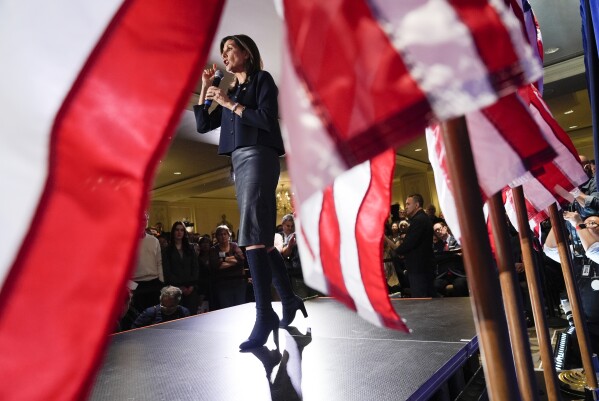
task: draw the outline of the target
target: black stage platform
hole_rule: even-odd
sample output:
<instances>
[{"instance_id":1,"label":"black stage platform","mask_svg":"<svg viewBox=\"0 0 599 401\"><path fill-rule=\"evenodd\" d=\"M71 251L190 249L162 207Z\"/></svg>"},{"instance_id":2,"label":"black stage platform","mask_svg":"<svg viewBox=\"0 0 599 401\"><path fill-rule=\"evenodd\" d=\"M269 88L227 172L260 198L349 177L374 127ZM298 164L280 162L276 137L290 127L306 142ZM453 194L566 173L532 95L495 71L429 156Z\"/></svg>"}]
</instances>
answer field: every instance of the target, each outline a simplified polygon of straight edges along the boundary
<instances>
[{"instance_id":1,"label":"black stage platform","mask_svg":"<svg viewBox=\"0 0 599 401\"><path fill-rule=\"evenodd\" d=\"M295 328L280 331L280 354L276 349L271 335L267 346L252 353L240 353L237 346L249 335L255 316L253 303L114 335L89 400L312 400L325 401L344 400L428 400L478 349L469 298L448 298L429 300L394 300L393 305L413 331L412 335L373 326L331 298L319 298L305 302L309 315L306 320L299 313L294 322ZM275 302L275 310L280 313L280 304Z\"/></svg>"}]
</instances>

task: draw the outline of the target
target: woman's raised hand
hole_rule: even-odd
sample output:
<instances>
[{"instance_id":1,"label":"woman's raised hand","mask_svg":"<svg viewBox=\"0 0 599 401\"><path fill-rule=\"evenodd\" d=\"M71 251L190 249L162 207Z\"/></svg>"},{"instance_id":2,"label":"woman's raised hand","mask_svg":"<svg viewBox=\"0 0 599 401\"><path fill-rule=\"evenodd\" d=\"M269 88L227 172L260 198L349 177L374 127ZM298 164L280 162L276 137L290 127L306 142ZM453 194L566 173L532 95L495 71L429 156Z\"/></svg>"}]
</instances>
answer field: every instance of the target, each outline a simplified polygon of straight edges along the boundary
<instances>
[{"instance_id":1,"label":"woman's raised hand","mask_svg":"<svg viewBox=\"0 0 599 401\"><path fill-rule=\"evenodd\" d=\"M216 70L216 64L213 64L212 68L205 69L202 74L202 82L203 86L207 86L205 87L211 86Z\"/></svg>"}]
</instances>

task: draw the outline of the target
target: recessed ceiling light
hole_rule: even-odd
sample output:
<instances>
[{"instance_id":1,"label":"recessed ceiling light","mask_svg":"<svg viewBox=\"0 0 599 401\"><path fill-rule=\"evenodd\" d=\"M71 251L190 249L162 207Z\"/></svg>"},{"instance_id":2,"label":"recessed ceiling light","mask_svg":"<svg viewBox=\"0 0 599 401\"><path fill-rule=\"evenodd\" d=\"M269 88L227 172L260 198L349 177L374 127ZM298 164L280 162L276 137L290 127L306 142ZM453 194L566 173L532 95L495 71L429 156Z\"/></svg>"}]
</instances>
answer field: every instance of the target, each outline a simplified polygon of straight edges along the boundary
<instances>
[{"instance_id":1,"label":"recessed ceiling light","mask_svg":"<svg viewBox=\"0 0 599 401\"><path fill-rule=\"evenodd\" d=\"M173 173L175 175L181 175L182 173L178 171Z\"/></svg>"},{"instance_id":2,"label":"recessed ceiling light","mask_svg":"<svg viewBox=\"0 0 599 401\"><path fill-rule=\"evenodd\" d=\"M420 148L418 148L414 150L414 151L418 152L423 150Z\"/></svg>"},{"instance_id":3,"label":"recessed ceiling light","mask_svg":"<svg viewBox=\"0 0 599 401\"><path fill-rule=\"evenodd\" d=\"M569 129L574 129L578 127L577 125L572 125L574 126L570 126Z\"/></svg>"},{"instance_id":4,"label":"recessed ceiling light","mask_svg":"<svg viewBox=\"0 0 599 401\"><path fill-rule=\"evenodd\" d=\"M560 49L557 47L551 47L553 48L549 48L545 49L544 53L547 54L552 54L558 52Z\"/></svg>"},{"instance_id":5,"label":"recessed ceiling light","mask_svg":"<svg viewBox=\"0 0 599 401\"><path fill-rule=\"evenodd\" d=\"M575 111L571 110L567 110L569 111L565 111L564 114L571 114Z\"/></svg>"}]
</instances>

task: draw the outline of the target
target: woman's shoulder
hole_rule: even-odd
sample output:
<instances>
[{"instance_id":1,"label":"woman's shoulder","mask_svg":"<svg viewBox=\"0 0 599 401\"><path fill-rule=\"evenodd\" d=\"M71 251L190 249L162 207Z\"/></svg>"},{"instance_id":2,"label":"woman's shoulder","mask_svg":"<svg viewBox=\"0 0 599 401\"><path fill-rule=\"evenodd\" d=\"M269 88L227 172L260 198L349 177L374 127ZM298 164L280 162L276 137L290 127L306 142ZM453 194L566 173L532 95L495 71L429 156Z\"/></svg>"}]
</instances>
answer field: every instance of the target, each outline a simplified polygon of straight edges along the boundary
<instances>
[{"instance_id":1,"label":"woman's shoulder","mask_svg":"<svg viewBox=\"0 0 599 401\"><path fill-rule=\"evenodd\" d=\"M264 79L273 79L271 74L266 70L259 70L255 72L256 77L258 77Z\"/></svg>"},{"instance_id":2,"label":"woman's shoulder","mask_svg":"<svg viewBox=\"0 0 599 401\"><path fill-rule=\"evenodd\" d=\"M272 83L274 86L274 79L270 73L268 71L264 70L259 70L254 74L254 78L257 83L268 82L268 83Z\"/></svg>"}]
</instances>

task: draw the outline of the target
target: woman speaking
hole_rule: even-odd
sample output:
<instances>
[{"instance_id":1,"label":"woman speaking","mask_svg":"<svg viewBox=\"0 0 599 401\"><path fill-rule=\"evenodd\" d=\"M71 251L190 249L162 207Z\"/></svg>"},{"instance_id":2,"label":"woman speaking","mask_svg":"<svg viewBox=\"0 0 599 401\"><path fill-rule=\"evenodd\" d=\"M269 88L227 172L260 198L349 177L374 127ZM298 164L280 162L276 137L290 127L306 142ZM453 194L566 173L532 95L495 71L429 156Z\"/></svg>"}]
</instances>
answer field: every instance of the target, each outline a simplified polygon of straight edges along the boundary
<instances>
[{"instance_id":1,"label":"woman speaking","mask_svg":"<svg viewBox=\"0 0 599 401\"><path fill-rule=\"evenodd\" d=\"M226 91L212 85L216 71L216 64L202 73L202 87L198 104L194 108L198 132L204 133L221 126L218 154L231 156L235 175L235 185L240 217L238 244L245 247L252 280L256 304L256 321L248 339L239 345L241 350L264 346L271 331L278 345L278 326L287 327L300 309L306 318L307 314L302 300L293 293L281 254L273 246L276 222L276 203L275 194L280 172L279 157L285 153L278 120L278 90L271 75L263 70L259 51L254 41L245 34L224 37L220 44L221 55L227 71L235 76L233 86ZM281 322L272 308L270 290L272 281L282 301L283 315ZM210 114L204 105L212 101L219 104Z\"/></svg>"}]
</instances>

